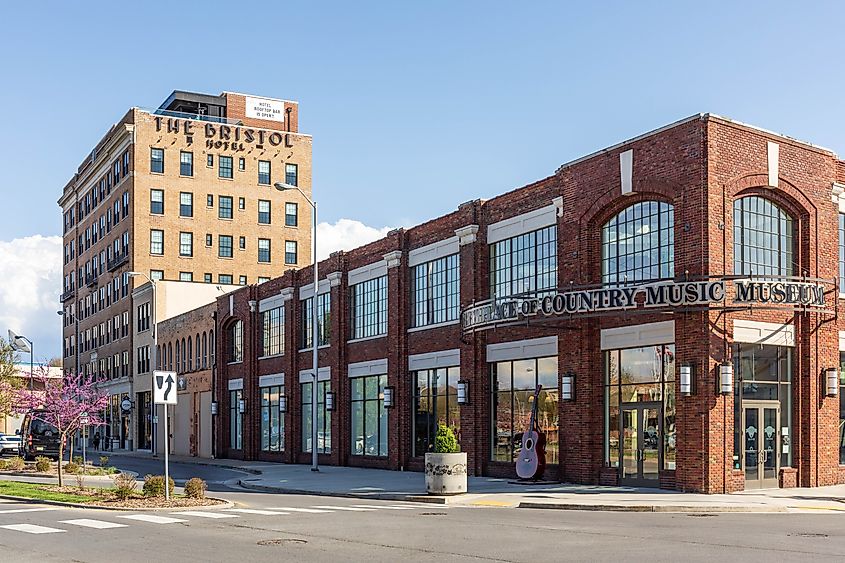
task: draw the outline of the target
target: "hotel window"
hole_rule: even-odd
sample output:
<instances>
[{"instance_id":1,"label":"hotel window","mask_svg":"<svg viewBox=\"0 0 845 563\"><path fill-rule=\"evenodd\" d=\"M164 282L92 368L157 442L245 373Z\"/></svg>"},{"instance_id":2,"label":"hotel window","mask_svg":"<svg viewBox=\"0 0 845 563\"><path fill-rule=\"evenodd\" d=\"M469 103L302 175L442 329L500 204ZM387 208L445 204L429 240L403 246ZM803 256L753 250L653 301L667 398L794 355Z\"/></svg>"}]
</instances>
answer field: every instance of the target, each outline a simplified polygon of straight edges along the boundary
<instances>
[{"instance_id":1,"label":"hotel window","mask_svg":"<svg viewBox=\"0 0 845 563\"><path fill-rule=\"evenodd\" d=\"M231 274L219 274L218 277L218 283L226 285L232 285L233 279Z\"/></svg>"},{"instance_id":2,"label":"hotel window","mask_svg":"<svg viewBox=\"0 0 845 563\"><path fill-rule=\"evenodd\" d=\"M285 164L285 183L292 186L298 186L298 166L295 164Z\"/></svg>"},{"instance_id":3,"label":"hotel window","mask_svg":"<svg viewBox=\"0 0 845 563\"><path fill-rule=\"evenodd\" d=\"M271 252L270 239L258 238L258 263L271 263Z\"/></svg>"},{"instance_id":4,"label":"hotel window","mask_svg":"<svg viewBox=\"0 0 845 563\"><path fill-rule=\"evenodd\" d=\"M323 346L328 346L330 342L331 318L331 297L330 293L323 293L318 295L317 302L318 347ZM312 345L313 337L312 317L313 311L313 297L301 300L302 321L300 328L300 339L301 349L310 349Z\"/></svg>"},{"instance_id":5,"label":"hotel window","mask_svg":"<svg viewBox=\"0 0 845 563\"><path fill-rule=\"evenodd\" d=\"M232 240L232 236L226 235L219 235L218 240L218 257L229 258L233 257Z\"/></svg>"},{"instance_id":6,"label":"hotel window","mask_svg":"<svg viewBox=\"0 0 845 563\"><path fill-rule=\"evenodd\" d=\"M297 241L285 241L285 264L297 264Z\"/></svg>"},{"instance_id":7,"label":"hotel window","mask_svg":"<svg viewBox=\"0 0 845 563\"><path fill-rule=\"evenodd\" d=\"M637 429L623 428L629 419L622 417L622 411L629 411L638 403L649 402L662 404L662 449L660 434L660 425L653 429L657 434L651 450L658 450L658 456L662 464L659 468L673 470L676 462L675 405L675 345L665 344L636 348L609 350L605 353L605 428L604 438L605 462L609 467L619 467L621 458L628 452L620 451L620 442L624 445L631 433L637 434ZM626 465L625 470L631 471Z\"/></svg>"},{"instance_id":8,"label":"hotel window","mask_svg":"<svg viewBox=\"0 0 845 563\"><path fill-rule=\"evenodd\" d=\"M459 316L459 256L456 254L414 266L411 273L412 287L411 291L413 316L412 321L412 327L419 327L457 320Z\"/></svg>"},{"instance_id":9,"label":"hotel window","mask_svg":"<svg viewBox=\"0 0 845 563\"><path fill-rule=\"evenodd\" d=\"M258 224L271 224L271 202L268 200L258 200Z\"/></svg>"},{"instance_id":10,"label":"hotel window","mask_svg":"<svg viewBox=\"0 0 845 563\"><path fill-rule=\"evenodd\" d=\"M384 388L387 384L387 375L376 375L372 376L351 378L351 455L385 457L388 453L388 431L387 427L388 417L384 405Z\"/></svg>"},{"instance_id":11,"label":"hotel window","mask_svg":"<svg viewBox=\"0 0 845 563\"><path fill-rule=\"evenodd\" d=\"M602 229L602 283L608 285L623 285L630 283L674 278L674 208L671 204L655 201L645 201L629 206L611 219Z\"/></svg>"},{"instance_id":12,"label":"hotel window","mask_svg":"<svg viewBox=\"0 0 845 563\"><path fill-rule=\"evenodd\" d=\"M271 181L271 165L270 161L258 160L258 183L264 185L270 185Z\"/></svg>"},{"instance_id":13,"label":"hotel window","mask_svg":"<svg viewBox=\"0 0 845 563\"><path fill-rule=\"evenodd\" d=\"M734 275L786 276L794 274L796 265L793 261L793 245L794 229L792 219L774 203L764 198L756 196L749 196L734 201Z\"/></svg>"},{"instance_id":14,"label":"hotel window","mask_svg":"<svg viewBox=\"0 0 845 563\"><path fill-rule=\"evenodd\" d=\"M839 225L839 238L838 245L839 267L839 282L840 286L839 291L841 293L845 293L845 286L843 280L845 280L845 214L840 213L838 217Z\"/></svg>"},{"instance_id":15,"label":"hotel window","mask_svg":"<svg viewBox=\"0 0 845 563\"><path fill-rule=\"evenodd\" d=\"M164 214L164 194L163 190L153 189L150 192L150 213L155 214Z\"/></svg>"},{"instance_id":16,"label":"hotel window","mask_svg":"<svg viewBox=\"0 0 845 563\"><path fill-rule=\"evenodd\" d=\"M180 232L180 247L179 256L190 257L193 255L193 237L192 233L188 232Z\"/></svg>"},{"instance_id":17,"label":"hotel window","mask_svg":"<svg viewBox=\"0 0 845 563\"><path fill-rule=\"evenodd\" d=\"M540 292L546 290L553 290L556 286L557 263L556 248L556 226L551 226L500 241L490 245L490 273L491 297L495 299L528 292Z\"/></svg>"},{"instance_id":18,"label":"hotel window","mask_svg":"<svg viewBox=\"0 0 845 563\"><path fill-rule=\"evenodd\" d=\"M317 453L327 454L331 452L331 411L326 411L325 402L326 393L331 391L331 381L318 381L317 386ZM300 384L302 401L301 413L302 419L302 439L301 448L303 452L312 453L312 388L313 382Z\"/></svg>"},{"instance_id":19,"label":"hotel window","mask_svg":"<svg viewBox=\"0 0 845 563\"><path fill-rule=\"evenodd\" d=\"M130 159L128 150L125 150L122 156L122 171L124 177L128 175L129 171L129 165Z\"/></svg>"},{"instance_id":20,"label":"hotel window","mask_svg":"<svg viewBox=\"0 0 845 563\"><path fill-rule=\"evenodd\" d=\"M207 167L211 168L212 167L213 167L214 158L212 154L208 154L207 157Z\"/></svg>"},{"instance_id":21,"label":"hotel window","mask_svg":"<svg viewBox=\"0 0 845 563\"><path fill-rule=\"evenodd\" d=\"M246 248L246 237L242 236L240 236L239 239L239 249L241 250L245 250Z\"/></svg>"},{"instance_id":22,"label":"hotel window","mask_svg":"<svg viewBox=\"0 0 845 563\"><path fill-rule=\"evenodd\" d=\"M238 201L238 206L239 210L245 210L245 198L241 197L240 197Z\"/></svg>"},{"instance_id":23,"label":"hotel window","mask_svg":"<svg viewBox=\"0 0 845 563\"><path fill-rule=\"evenodd\" d=\"M213 208L214 204L214 196L211 194L207 194L207 207L212 208Z\"/></svg>"},{"instance_id":24,"label":"hotel window","mask_svg":"<svg viewBox=\"0 0 845 563\"><path fill-rule=\"evenodd\" d=\"M233 178L232 160L232 156L219 156L218 159L219 170L218 174L220 178Z\"/></svg>"},{"instance_id":25,"label":"hotel window","mask_svg":"<svg viewBox=\"0 0 845 563\"><path fill-rule=\"evenodd\" d=\"M271 280L270 279L269 277L265 277L259 276L257 279L257 283L260 284L261 284Z\"/></svg>"},{"instance_id":26,"label":"hotel window","mask_svg":"<svg viewBox=\"0 0 845 563\"><path fill-rule=\"evenodd\" d=\"M204 283L212 283L212 274L210 273L204 273L203 280L204 278Z\"/></svg>"},{"instance_id":27,"label":"hotel window","mask_svg":"<svg viewBox=\"0 0 845 563\"><path fill-rule=\"evenodd\" d=\"M213 244L213 238L212 234L206 234L205 243L205 244L207 247L211 247Z\"/></svg>"},{"instance_id":28,"label":"hotel window","mask_svg":"<svg viewBox=\"0 0 845 563\"><path fill-rule=\"evenodd\" d=\"M163 279L165 273L161 270L150 270L150 276L151 280L155 281L159 281Z\"/></svg>"},{"instance_id":29,"label":"hotel window","mask_svg":"<svg viewBox=\"0 0 845 563\"><path fill-rule=\"evenodd\" d=\"M492 461L515 463L521 444L522 434L529 424L534 394L538 384L544 386L538 398L538 407L536 421L546 438L546 462L552 464L557 464L559 459L558 452L558 362L557 356L491 363L492 379Z\"/></svg>"},{"instance_id":30,"label":"hotel window","mask_svg":"<svg viewBox=\"0 0 845 563\"><path fill-rule=\"evenodd\" d=\"M115 160L113 164L113 170L114 184L117 185L119 181L120 177L120 162L119 160Z\"/></svg>"},{"instance_id":31,"label":"hotel window","mask_svg":"<svg viewBox=\"0 0 845 563\"><path fill-rule=\"evenodd\" d=\"M289 227L296 227L298 224L298 203L285 203L285 225Z\"/></svg>"},{"instance_id":32,"label":"hotel window","mask_svg":"<svg viewBox=\"0 0 845 563\"><path fill-rule=\"evenodd\" d=\"M243 361L243 322L238 320L230 326L228 335L227 362L230 363L235 363Z\"/></svg>"},{"instance_id":33,"label":"hotel window","mask_svg":"<svg viewBox=\"0 0 845 563\"><path fill-rule=\"evenodd\" d=\"M279 412L279 398L284 395L285 391L283 386L273 386L261 388L261 450L268 452L280 452L284 451L284 413Z\"/></svg>"},{"instance_id":34,"label":"hotel window","mask_svg":"<svg viewBox=\"0 0 845 563\"><path fill-rule=\"evenodd\" d=\"M180 175L185 176L193 176L193 152L181 151L180 154Z\"/></svg>"},{"instance_id":35,"label":"hotel window","mask_svg":"<svg viewBox=\"0 0 845 563\"><path fill-rule=\"evenodd\" d=\"M192 272L183 272L185 271L181 272L180 271L179 278L180 281L191 282L193 281L193 276Z\"/></svg>"},{"instance_id":36,"label":"hotel window","mask_svg":"<svg viewBox=\"0 0 845 563\"><path fill-rule=\"evenodd\" d=\"M218 217L224 219L232 219L233 215L233 198L230 196L218 196Z\"/></svg>"},{"instance_id":37,"label":"hotel window","mask_svg":"<svg viewBox=\"0 0 845 563\"><path fill-rule=\"evenodd\" d=\"M188 192L180 192L180 217L193 217L193 194Z\"/></svg>"},{"instance_id":38,"label":"hotel window","mask_svg":"<svg viewBox=\"0 0 845 563\"><path fill-rule=\"evenodd\" d=\"M164 173L164 150L159 148L151 148L151 152L150 169L152 173Z\"/></svg>"},{"instance_id":39,"label":"hotel window","mask_svg":"<svg viewBox=\"0 0 845 563\"><path fill-rule=\"evenodd\" d=\"M234 390L229 392L230 428L229 445L230 449L239 450L243 448L243 414L240 410L240 403L243 398L243 390Z\"/></svg>"},{"instance_id":40,"label":"hotel window","mask_svg":"<svg viewBox=\"0 0 845 563\"><path fill-rule=\"evenodd\" d=\"M123 208L122 212L123 214L123 218L127 218L129 211L129 192L125 191L122 196L122 202Z\"/></svg>"},{"instance_id":41,"label":"hotel window","mask_svg":"<svg viewBox=\"0 0 845 563\"><path fill-rule=\"evenodd\" d=\"M284 324L285 316L283 307L279 307L262 312L262 356L272 356L284 354Z\"/></svg>"},{"instance_id":42,"label":"hotel window","mask_svg":"<svg viewBox=\"0 0 845 563\"><path fill-rule=\"evenodd\" d=\"M152 229L150 232L150 253L154 255L163 255L164 241L164 231Z\"/></svg>"},{"instance_id":43,"label":"hotel window","mask_svg":"<svg viewBox=\"0 0 845 563\"><path fill-rule=\"evenodd\" d=\"M387 275L356 284L350 288L351 310L351 339L357 339L383 335L387 333Z\"/></svg>"},{"instance_id":44,"label":"hotel window","mask_svg":"<svg viewBox=\"0 0 845 563\"><path fill-rule=\"evenodd\" d=\"M414 390L413 403L414 412L413 419L413 432L414 456L422 456L427 452L433 452L435 436L439 425L451 427L456 431L456 435L460 437L460 412L457 400L457 383L460 378L460 367L455 367L431 369L418 371L413 373Z\"/></svg>"}]
</instances>

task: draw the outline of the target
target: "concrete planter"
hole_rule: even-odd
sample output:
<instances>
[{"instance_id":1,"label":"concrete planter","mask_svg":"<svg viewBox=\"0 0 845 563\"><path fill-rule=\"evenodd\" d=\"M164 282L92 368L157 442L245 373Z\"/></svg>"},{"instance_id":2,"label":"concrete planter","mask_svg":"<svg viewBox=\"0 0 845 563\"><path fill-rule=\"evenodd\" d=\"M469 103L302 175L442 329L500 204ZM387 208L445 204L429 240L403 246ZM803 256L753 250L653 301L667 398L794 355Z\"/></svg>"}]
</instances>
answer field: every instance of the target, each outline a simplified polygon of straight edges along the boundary
<instances>
[{"instance_id":1,"label":"concrete planter","mask_svg":"<svg viewBox=\"0 0 845 563\"><path fill-rule=\"evenodd\" d=\"M425 453L425 478L427 494L451 495L467 493L467 453L462 452L458 453Z\"/></svg>"}]
</instances>

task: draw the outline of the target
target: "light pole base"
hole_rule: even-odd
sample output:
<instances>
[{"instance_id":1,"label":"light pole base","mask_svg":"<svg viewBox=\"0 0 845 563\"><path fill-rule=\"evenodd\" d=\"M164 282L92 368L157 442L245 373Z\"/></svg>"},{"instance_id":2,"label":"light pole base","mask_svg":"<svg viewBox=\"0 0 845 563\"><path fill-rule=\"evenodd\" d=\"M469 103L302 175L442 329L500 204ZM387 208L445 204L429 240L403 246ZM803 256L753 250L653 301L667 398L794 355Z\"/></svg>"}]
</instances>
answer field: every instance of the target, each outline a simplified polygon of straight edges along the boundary
<instances>
[{"instance_id":1,"label":"light pole base","mask_svg":"<svg viewBox=\"0 0 845 563\"><path fill-rule=\"evenodd\" d=\"M314 472L319 472L319 468L317 467L311 467L311 471Z\"/></svg>"}]
</instances>

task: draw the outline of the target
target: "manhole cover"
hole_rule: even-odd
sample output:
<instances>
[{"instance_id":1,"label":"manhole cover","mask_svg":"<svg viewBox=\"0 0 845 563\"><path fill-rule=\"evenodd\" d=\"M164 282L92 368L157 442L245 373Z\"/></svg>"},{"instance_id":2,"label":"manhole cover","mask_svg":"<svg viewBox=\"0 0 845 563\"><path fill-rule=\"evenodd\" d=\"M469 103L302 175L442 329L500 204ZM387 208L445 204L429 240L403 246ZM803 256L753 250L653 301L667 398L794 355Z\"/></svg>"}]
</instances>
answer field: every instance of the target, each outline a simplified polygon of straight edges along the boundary
<instances>
[{"instance_id":1,"label":"manhole cover","mask_svg":"<svg viewBox=\"0 0 845 563\"><path fill-rule=\"evenodd\" d=\"M262 546L274 546L294 544L306 544L307 540L292 538L288 538L286 539L276 539L262 540L257 542L257 545Z\"/></svg>"},{"instance_id":2,"label":"manhole cover","mask_svg":"<svg viewBox=\"0 0 845 563\"><path fill-rule=\"evenodd\" d=\"M443 516L447 514L446 512L421 512L423 513L418 513L422 516Z\"/></svg>"}]
</instances>

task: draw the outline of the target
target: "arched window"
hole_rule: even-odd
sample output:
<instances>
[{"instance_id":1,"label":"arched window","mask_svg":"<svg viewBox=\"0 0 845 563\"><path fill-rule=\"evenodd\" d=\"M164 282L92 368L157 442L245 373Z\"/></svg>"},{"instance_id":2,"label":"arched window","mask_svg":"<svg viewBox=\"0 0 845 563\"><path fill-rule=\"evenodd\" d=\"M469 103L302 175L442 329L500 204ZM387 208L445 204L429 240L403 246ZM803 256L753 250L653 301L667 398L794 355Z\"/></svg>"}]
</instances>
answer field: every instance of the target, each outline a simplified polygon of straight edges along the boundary
<instances>
[{"instance_id":1,"label":"arched window","mask_svg":"<svg viewBox=\"0 0 845 563\"><path fill-rule=\"evenodd\" d=\"M192 371L193 367L193 340L190 335L187 340L188 349L187 362L187 367L186 371Z\"/></svg>"},{"instance_id":2,"label":"arched window","mask_svg":"<svg viewBox=\"0 0 845 563\"><path fill-rule=\"evenodd\" d=\"M214 331L213 329L209 331L209 343L210 361L209 366L213 366L215 361L216 343L214 336Z\"/></svg>"},{"instance_id":3,"label":"arched window","mask_svg":"<svg viewBox=\"0 0 845 563\"><path fill-rule=\"evenodd\" d=\"M207 344L207 333L203 331L202 336L202 368L205 369L208 367Z\"/></svg>"},{"instance_id":4,"label":"arched window","mask_svg":"<svg viewBox=\"0 0 845 563\"><path fill-rule=\"evenodd\" d=\"M156 349L156 354L155 369L157 370L161 370L161 361L162 363L161 354L161 346L157 344Z\"/></svg>"},{"instance_id":5,"label":"arched window","mask_svg":"<svg viewBox=\"0 0 845 563\"><path fill-rule=\"evenodd\" d=\"M229 328L227 358L227 362L240 362L243 358L243 325L242 321L238 320Z\"/></svg>"},{"instance_id":6,"label":"arched window","mask_svg":"<svg viewBox=\"0 0 845 563\"><path fill-rule=\"evenodd\" d=\"M172 371L173 367L173 354L172 343L168 343L167 346L167 363L166 361L167 369L168 371Z\"/></svg>"},{"instance_id":7,"label":"arched window","mask_svg":"<svg viewBox=\"0 0 845 563\"><path fill-rule=\"evenodd\" d=\"M182 338L182 361L180 367L180 373L184 373L186 371L187 357L187 350L185 340L186 339Z\"/></svg>"},{"instance_id":8,"label":"arched window","mask_svg":"<svg viewBox=\"0 0 845 563\"><path fill-rule=\"evenodd\" d=\"M779 206L767 199L757 196L749 196L734 201L734 275L762 275L783 276L795 274L795 265L793 260L794 232L793 220Z\"/></svg>"},{"instance_id":9,"label":"arched window","mask_svg":"<svg viewBox=\"0 0 845 563\"><path fill-rule=\"evenodd\" d=\"M645 201L631 205L612 218L602 227L602 284L614 285L662 279L670 279L674 277L674 207L670 204L657 201Z\"/></svg>"},{"instance_id":10,"label":"arched window","mask_svg":"<svg viewBox=\"0 0 845 563\"><path fill-rule=\"evenodd\" d=\"M175 348L176 368L177 373L181 371L180 368L181 353L180 352L180 343L178 339L177 339Z\"/></svg>"}]
</instances>

